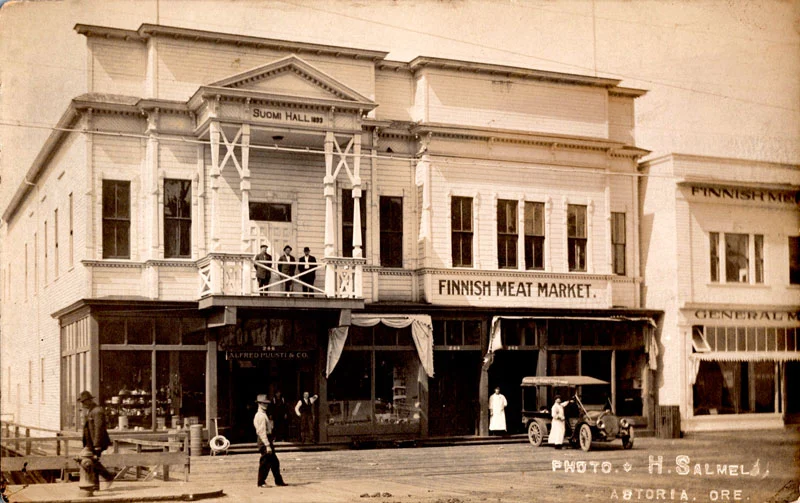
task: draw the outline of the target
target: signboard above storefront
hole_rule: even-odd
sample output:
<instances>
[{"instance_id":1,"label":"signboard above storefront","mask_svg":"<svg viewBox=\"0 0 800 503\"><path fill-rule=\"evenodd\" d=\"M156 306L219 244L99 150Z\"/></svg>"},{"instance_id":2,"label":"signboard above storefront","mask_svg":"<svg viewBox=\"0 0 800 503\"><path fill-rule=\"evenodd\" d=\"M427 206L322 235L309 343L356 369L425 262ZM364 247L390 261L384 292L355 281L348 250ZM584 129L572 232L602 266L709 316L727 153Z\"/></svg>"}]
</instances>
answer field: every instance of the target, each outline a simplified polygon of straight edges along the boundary
<instances>
[{"instance_id":1,"label":"signboard above storefront","mask_svg":"<svg viewBox=\"0 0 800 503\"><path fill-rule=\"evenodd\" d=\"M688 196L697 200L704 200L710 202L734 202L781 205L789 205L796 206L800 204L800 191L772 189L749 188L745 187L725 186L699 185L688 183L684 186L688 189Z\"/></svg>"},{"instance_id":2,"label":"signboard above storefront","mask_svg":"<svg viewBox=\"0 0 800 503\"><path fill-rule=\"evenodd\" d=\"M328 124L327 117L323 114L305 110L277 107L251 107L249 118L254 121L259 122L300 125L325 126Z\"/></svg>"},{"instance_id":3,"label":"signboard above storefront","mask_svg":"<svg viewBox=\"0 0 800 503\"><path fill-rule=\"evenodd\" d=\"M430 274L426 281L426 297L429 302L436 304L483 306L536 307L608 307L608 281L595 276L587 277L569 277L561 276L547 277L540 274L533 276L507 274L473 275L455 274L444 271Z\"/></svg>"},{"instance_id":4,"label":"signboard above storefront","mask_svg":"<svg viewBox=\"0 0 800 503\"><path fill-rule=\"evenodd\" d=\"M310 360L312 356L312 351L296 351L274 350L237 350L233 351L226 351L226 360Z\"/></svg>"}]
</instances>

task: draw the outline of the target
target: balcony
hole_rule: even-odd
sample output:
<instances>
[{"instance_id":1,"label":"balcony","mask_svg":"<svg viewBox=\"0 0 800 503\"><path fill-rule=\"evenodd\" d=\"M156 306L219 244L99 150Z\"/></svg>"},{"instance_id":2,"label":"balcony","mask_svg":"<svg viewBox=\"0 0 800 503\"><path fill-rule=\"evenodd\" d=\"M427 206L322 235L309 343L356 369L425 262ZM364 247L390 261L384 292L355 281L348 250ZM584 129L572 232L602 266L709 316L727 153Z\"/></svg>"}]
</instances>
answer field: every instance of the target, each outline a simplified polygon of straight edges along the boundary
<instances>
[{"instance_id":1,"label":"balcony","mask_svg":"<svg viewBox=\"0 0 800 503\"><path fill-rule=\"evenodd\" d=\"M301 262L254 261L250 255L222 253L212 253L197 262L199 275L199 299L215 296L275 297L341 299L362 299L362 270L366 261L362 258L328 257L322 259L309 271L298 272ZM266 281L261 285L257 280L257 270L266 273ZM311 283L308 274L315 274L316 280Z\"/></svg>"}]
</instances>

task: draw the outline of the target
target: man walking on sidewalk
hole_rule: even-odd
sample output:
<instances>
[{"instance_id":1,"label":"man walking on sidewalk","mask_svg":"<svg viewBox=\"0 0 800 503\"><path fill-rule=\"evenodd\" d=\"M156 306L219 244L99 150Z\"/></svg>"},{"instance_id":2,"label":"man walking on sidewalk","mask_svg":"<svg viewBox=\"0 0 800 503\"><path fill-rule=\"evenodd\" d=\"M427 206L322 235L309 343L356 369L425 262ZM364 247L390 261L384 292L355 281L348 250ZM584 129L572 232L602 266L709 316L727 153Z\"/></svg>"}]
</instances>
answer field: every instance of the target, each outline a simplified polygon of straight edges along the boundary
<instances>
[{"instance_id":1,"label":"man walking on sidewalk","mask_svg":"<svg viewBox=\"0 0 800 503\"><path fill-rule=\"evenodd\" d=\"M92 466L89 472L89 476L94 485L94 490L99 490L99 475L110 482L114 480L115 476L104 467L100 461L100 457L103 451L107 449L111 444L106 425L105 414L104 409L94 402L94 398L89 391L82 391L79 396L78 400L86 411L82 440L84 449L88 457L92 458Z\"/></svg>"},{"instance_id":2,"label":"man walking on sidewalk","mask_svg":"<svg viewBox=\"0 0 800 503\"><path fill-rule=\"evenodd\" d=\"M280 463L274 451L273 430L273 424L271 419L267 415L267 409L270 402L269 401L266 394L258 394L256 401L258 404L258 409L254 418L254 425L257 435L257 443L260 455L258 474L258 487L263 488L267 487L266 480L270 470L272 471L276 486L284 486L288 485L283 480L280 471Z\"/></svg>"}]
</instances>

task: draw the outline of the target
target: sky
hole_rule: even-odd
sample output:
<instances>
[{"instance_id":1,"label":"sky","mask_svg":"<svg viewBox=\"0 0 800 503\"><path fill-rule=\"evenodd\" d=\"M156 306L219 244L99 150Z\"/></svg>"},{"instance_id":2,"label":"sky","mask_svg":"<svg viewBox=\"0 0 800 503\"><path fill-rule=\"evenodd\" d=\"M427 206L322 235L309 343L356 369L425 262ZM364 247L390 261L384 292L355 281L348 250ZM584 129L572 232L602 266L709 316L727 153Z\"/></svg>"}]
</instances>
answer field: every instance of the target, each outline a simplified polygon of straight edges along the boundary
<instances>
[{"instance_id":1,"label":"sky","mask_svg":"<svg viewBox=\"0 0 800 503\"><path fill-rule=\"evenodd\" d=\"M636 101L636 146L653 151L651 158L673 152L784 163L800 165L800 0L305 0L5 0L0 10L0 207L4 208L53 127L72 98L86 91L86 39L72 29L76 23L136 29L144 22L288 40L355 47L389 52L388 59L404 61L423 55L621 79L624 86L646 89L649 93Z\"/></svg>"}]
</instances>

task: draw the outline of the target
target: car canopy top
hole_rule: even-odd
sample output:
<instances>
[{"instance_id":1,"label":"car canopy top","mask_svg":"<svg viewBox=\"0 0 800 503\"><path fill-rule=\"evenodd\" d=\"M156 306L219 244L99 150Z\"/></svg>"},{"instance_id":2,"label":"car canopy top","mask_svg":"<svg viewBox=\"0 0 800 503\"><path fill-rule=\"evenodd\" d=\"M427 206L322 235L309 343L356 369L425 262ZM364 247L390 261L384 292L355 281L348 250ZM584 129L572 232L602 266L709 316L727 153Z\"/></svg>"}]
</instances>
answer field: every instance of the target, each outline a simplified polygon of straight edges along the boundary
<instances>
[{"instance_id":1,"label":"car canopy top","mask_svg":"<svg viewBox=\"0 0 800 503\"><path fill-rule=\"evenodd\" d=\"M530 376L522 378L521 386L538 386L542 385L547 386L568 386L591 385L600 385L609 384L608 382L589 376Z\"/></svg>"}]
</instances>

